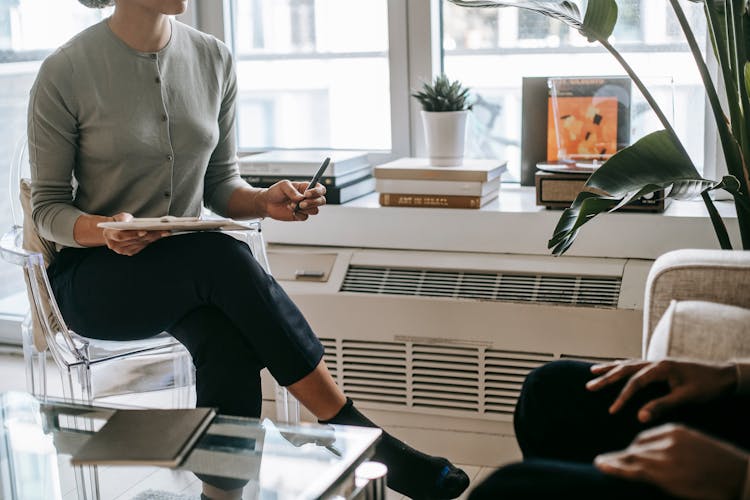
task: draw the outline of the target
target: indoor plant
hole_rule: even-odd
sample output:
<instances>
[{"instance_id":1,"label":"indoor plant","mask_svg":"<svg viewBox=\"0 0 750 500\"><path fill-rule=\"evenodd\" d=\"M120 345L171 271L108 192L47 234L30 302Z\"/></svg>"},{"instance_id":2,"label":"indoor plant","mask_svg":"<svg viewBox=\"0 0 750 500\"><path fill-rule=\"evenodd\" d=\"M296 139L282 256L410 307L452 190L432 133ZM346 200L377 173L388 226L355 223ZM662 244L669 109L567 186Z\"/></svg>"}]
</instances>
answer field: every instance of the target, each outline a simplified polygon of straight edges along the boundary
<instances>
[{"instance_id":1,"label":"indoor plant","mask_svg":"<svg viewBox=\"0 0 750 500\"><path fill-rule=\"evenodd\" d=\"M446 75L442 74L436 77L432 83L425 82L421 90L412 94L422 106L422 117L425 133L428 156L433 166L442 166L461 165L463 157L467 115L472 106L468 103L469 89L464 87L458 80L451 82Z\"/></svg>"},{"instance_id":2,"label":"indoor plant","mask_svg":"<svg viewBox=\"0 0 750 500\"><path fill-rule=\"evenodd\" d=\"M701 196L706 204L712 223L722 248L729 249L731 245L726 228L709 195L710 190L723 189L731 193L737 211L742 247L750 250L750 204L748 166L745 160L750 157L750 100L747 95L750 84L750 25L750 0L689 0L703 5L709 32L723 82L729 116L722 110L718 93L679 0L668 0L684 33L701 75L717 128L729 174L720 180L705 179L699 173L665 116L641 80L608 40L617 22L618 10L615 0L588 0L583 17L578 6L571 1L529 0L448 0L455 4L468 7L516 7L534 11L561 21L577 30L591 42L598 42L617 59L654 110L665 129L647 135L613 156L588 179L587 186L601 190L609 195L581 192L571 206L564 211L548 245L556 255L564 253L573 242L581 226L600 213L613 210L634 199L661 189L667 189L667 196L678 199L687 199Z\"/></svg>"}]
</instances>

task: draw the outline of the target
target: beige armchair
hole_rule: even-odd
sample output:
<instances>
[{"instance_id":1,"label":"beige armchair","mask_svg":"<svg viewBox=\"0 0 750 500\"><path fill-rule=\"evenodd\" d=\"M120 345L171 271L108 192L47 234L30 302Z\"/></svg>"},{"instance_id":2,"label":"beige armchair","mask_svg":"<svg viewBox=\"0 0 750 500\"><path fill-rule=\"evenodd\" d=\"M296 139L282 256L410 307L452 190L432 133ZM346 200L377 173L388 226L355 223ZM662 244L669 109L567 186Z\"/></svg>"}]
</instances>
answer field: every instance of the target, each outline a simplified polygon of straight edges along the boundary
<instances>
[{"instance_id":1,"label":"beige armchair","mask_svg":"<svg viewBox=\"0 0 750 500\"><path fill-rule=\"evenodd\" d=\"M646 359L657 360L668 356L718 361L740 358L750 358L750 251L694 250L677 250L663 255L656 260L647 279L644 308L643 355Z\"/></svg>"}]
</instances>

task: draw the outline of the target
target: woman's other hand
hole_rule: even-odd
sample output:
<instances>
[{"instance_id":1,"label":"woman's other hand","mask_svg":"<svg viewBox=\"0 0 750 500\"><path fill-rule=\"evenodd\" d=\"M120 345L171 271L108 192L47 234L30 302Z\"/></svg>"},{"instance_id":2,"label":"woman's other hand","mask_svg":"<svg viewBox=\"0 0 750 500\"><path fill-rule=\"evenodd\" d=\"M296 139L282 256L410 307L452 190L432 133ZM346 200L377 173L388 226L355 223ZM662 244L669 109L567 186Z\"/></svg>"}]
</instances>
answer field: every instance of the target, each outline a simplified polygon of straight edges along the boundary
<instances>
[{"instance_id":1,"label":"woman's other hand","mask_svg":"<svg viewBox=\"0 0 750 500\"><path fill-rule=\"evenodd\" d=\"M319 207L325 205L325 187L319 183L313 188L306 190L307 182L293 182L283 179L260 193L262 210L265 215L277 220L288 221L304 221L311 215L319 214Z\"/></svg>"},{"instance_id":2,"label":"woman's other hand","mask_svg":"<svg viewBox=\"0 0 750 500\"><path fill-rule=\"evenodd\" d=\"M103 236L105 241L105 245L116 253L128 256L132 256L137 254L150 244L159 239L170 234L168 231L146 231L107 229L103 229ZM113 221L118 222L127 222L133 219L133 215L123 212L112 217Z\"/></svg>"},{"instance_id":3,"label":"woman's other hand","mask_svg":"<svg viewBox=\"0 0 750 500\"><path fill-rule=\"evenodd\" d=\"M688 403L697 403L710 401L734 390L737 383L736 366L732 363L710 363L669 359L656 362L638 360L620 361L592 366L591 371L597 377L589 381L586 385L589 390L595 391L622 380L628 380L610 408L610 413L616 413L639 391L650 384L660 382L667 382L670 391L665 395L647 402L638 412L638 419L644 423L660 416L667 410Z\"/></svg>"},{"instance_id":4,"label":"woman's other hand","mask_svg":"<svg viewBox=\"0 0 750 500\"><path fill-rule=\"evenodd\" d=\"M594 465L604 473L632 480L654 484L666 492L679 498L700 499L720 499L739 498L745 479L748 463L748 454L728 443L679 425L667 424L640 433L626 450L603 454L595 457Z\"/></svg>"}]
</instances>

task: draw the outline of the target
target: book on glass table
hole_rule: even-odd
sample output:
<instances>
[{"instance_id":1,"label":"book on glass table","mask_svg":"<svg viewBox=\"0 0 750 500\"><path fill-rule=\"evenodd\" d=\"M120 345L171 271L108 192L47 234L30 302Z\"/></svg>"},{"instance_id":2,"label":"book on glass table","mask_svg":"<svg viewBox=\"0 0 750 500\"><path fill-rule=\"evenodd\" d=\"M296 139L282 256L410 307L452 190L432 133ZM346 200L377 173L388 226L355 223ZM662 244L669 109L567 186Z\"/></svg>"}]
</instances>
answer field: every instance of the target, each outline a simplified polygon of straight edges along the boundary
<instances>
[{"instance_id":1,"label":"book on glass table","mask_svg":"<svg viewBox=\"0 0 750 500\"><path fill-rule=\"evenodd\" d=\"M193 409L169 409L117 410L97 432L72 456L71 463L75 465L95 464L102 465L151 465L167 467L177 467L186 457L202 434L206 431L216 414L214 408L195 408Z\"/></svg>"}]
</instances>

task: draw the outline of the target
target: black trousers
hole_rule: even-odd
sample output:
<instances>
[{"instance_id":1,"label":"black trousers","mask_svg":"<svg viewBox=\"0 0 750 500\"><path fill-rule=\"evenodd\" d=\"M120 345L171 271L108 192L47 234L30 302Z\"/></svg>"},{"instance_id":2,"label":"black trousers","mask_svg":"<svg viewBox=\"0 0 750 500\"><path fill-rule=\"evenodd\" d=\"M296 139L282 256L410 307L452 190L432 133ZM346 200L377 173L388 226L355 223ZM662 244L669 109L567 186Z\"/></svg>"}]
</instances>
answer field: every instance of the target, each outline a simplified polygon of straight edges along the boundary
<instances>
[{"instance_id":1,"label":"black trousers","mask_svg":"<svg viewBox=\"0 0 750 500\"><path fill-rule=\"evenodd\" d=\"M259 417L262 401L259 371L265 366L281 385L290 385L312 372L323 357L323 347L298 309L275 280L260 267L247 245L225 234L202 232L173 236L156 241L134 257L119 255L105 247L63 249L48 271L57 302L69 327L84 337L107 340L131 340L147 338L166 330L189 350L196 368L197 405L217 407L224 414Z\"/></svg>"},{"instance_id":2,"label":"black trousers","mask_svg":"<svg viewBox=\"0 0 750 500\"><path fill-rule=\"evenodd\" d=\"M744 449L750 449L750 402L748 398L733 396L705 404L681 407L657 421L645 425L636 420L637 411L646 401L665 393L667 389L664 385L653 385L647 388L615 415L609 415L608 409L624 384L620 384L595 392L587 391L585 384L592 376L589 363L573 361L556 361L532 371L526 379L516 409L514 424L517 439L525 461L501 468L474 489L469 498L473 500L507 498L645 499L665 499L670 497L654 486L605 475L591 464L597 454L626 448L640 431L668 422L681 423L732 443Z\"/></svg>"}]
</instances>

